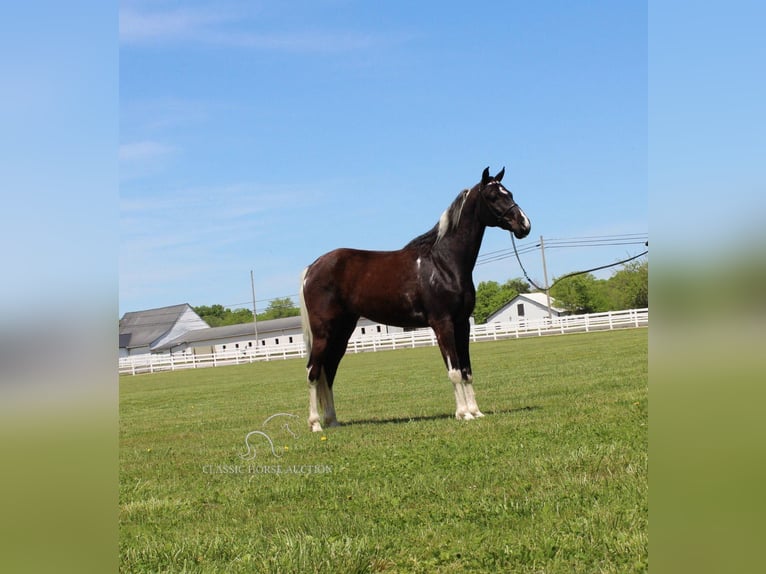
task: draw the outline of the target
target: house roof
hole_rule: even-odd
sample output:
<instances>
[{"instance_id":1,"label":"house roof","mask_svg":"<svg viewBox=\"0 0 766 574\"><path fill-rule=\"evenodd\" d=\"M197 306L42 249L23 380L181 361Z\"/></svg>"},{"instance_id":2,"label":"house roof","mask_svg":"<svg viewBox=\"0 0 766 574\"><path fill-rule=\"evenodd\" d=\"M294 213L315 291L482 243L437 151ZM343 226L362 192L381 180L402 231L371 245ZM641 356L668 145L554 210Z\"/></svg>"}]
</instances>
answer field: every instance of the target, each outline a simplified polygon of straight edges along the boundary
<instances>
[{"instance_id":1,"label":"house roof","mask_svg":"<svg viewBox=\"0 0 766 574\"><path fill-rule=\"evenodd\" d=\"M189 304L181 304L154 309L125 313L119 322L119 347L124 348L132 348L148 346L170 330L187 310L193 310Z\"/></svg>"},{"instance_id":2,"label":"house roof","mask_svg":"<svg viewBox=\"0 0 766 574\"><path fill-rule=\"evenodd\" d=\"M536 292L532 293L519 294L516 298L523 298L531 301L543 306L547 307L548 303L546 294L541 292ZM551 297L551 308L556 311L563 312L566 310L556 306L555 302L556 302L555 298Z\"/></svg>"}]
</instances>

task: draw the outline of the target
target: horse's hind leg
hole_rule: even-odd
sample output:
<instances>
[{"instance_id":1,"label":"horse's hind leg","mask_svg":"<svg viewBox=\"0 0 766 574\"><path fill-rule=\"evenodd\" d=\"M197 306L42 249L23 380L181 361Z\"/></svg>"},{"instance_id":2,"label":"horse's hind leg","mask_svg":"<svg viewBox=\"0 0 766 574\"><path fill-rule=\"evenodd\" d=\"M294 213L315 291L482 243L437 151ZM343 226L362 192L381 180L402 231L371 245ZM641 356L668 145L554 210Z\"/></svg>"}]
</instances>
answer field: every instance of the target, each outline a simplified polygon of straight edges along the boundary
<instances>
[{"instance_id":1,"label":"horse's hind leg","mask_svg":"<svg viewBox=\"0 0 766 574\"><path fill-rule=\"evenodd\" d=\"M319 376L313 381L311 375L312 368L309 366L308 384L309 382L309 426L313 432L318 432L322 431L322 427L321 422L322 418L319 413L319 407L322 407L324 422L326 426L338 426L336 416L332 391L327 381L326 369L322 365L319 369Z\"/></svg>"},{"instance_id":2,"label":"horse's hind leg","mask_svg":"<svg viewBox=\"0 0 766 574\"><path fill-rule=\"evenodd\" d=\"M324 407L325 397L324 387L326 387L324 372L323 358L325 354L327 343L326 339L311 336L310 347L308 351L309 356L307 368L307 380L309 388L309 416L308 421L310 428L313 432L320 432L322 429L320 421L319 406Z\"/></svg>"},{"instance_id":3,"label":"horse's hind leg","mask_svg":"<svg viewBox=\"0 0 766 574\"><path fill-rule=\"evenodd\" d=\"M308 369L309 395L310 401L309 424L312 431L318 432L322 430L319 406L323 411L325 426L339 426L337 419L332 388L337 369L346 349L348 341L356 324L357 317L344 317L335 320L325 326L326 335L321 338L315 338L312 344Z\"/></svg>"},{"instance_id":4,"label":"horse's hind leg","mask_svg":"<svg viewBox=\"0 0 766 574\"><path fill-rule=\"evenodd\" d=\"M331 386L328 383L326 369L323 367L317 387L320 403L323 408L324 414L324 424L330 427L339 426L334 405L334 399Z\"/></svg>"},{"instance_id":5,"label":"horse's hind leg","mask_svg":"<svg viewBox=\"0 0 766 574\"><path fill-rule=\"evenodd\" d=\"M309 416L308 421L310 428L313 432L319 432L322 430L318 408L320 403L319 388L319 378L312 379L312 374L313 366L309 364L307 377L309 386ZM319 371L321 374L321 367L319 367Z\"/></svg>"}]
</instances>

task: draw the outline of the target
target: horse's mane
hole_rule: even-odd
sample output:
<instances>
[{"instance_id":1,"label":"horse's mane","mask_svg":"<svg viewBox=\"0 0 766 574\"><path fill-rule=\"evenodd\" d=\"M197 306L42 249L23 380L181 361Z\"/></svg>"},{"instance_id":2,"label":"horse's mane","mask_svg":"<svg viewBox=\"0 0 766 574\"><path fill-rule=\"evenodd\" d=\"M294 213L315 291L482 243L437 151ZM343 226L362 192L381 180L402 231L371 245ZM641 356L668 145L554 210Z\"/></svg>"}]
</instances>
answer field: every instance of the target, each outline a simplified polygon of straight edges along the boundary
<instances>
[{"instance_id":1,"label":"horse's mane","mask_svg":"<svg viewBox=\"0 0 766 574\"><path fill-rule=\"evenodd\" d=\"M410 241L404 248L425 248L429 249L438 243L446 234L457 226L460 220L463 208L471 190L465 188L442 214L436 225L428 231Z\"/></svg>"}]
</instances>

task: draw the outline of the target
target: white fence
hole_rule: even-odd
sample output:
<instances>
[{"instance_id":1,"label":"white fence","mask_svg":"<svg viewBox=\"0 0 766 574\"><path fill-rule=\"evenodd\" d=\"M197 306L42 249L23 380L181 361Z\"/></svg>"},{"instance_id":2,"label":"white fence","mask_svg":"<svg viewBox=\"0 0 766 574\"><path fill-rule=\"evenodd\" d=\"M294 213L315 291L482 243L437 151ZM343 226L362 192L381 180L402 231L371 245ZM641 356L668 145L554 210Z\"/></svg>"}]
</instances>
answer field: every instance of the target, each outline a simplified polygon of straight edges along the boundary
<instances>
[{"instance_id":1,"label":"white fence","mask_svg":"<svg viewBox=\"0 0 766 574\"><path fill-rule=\"evenodd\" d=\"M551 320L547 319L474 325L471 330L471 340L475 342L537 336L643 327L648 325L648 308L592 314L556 317ZM264 347L255 350L243 350L227 351L209 354L143 354L119 359L119 373L131 375L183 369L209 367L305 357L305 349L303 343ZM349 341L347 353L372 352L424 346L433 346L437 344L433 331L429 327L412 331L386 334Z\"/></svg>"}]
</instances>

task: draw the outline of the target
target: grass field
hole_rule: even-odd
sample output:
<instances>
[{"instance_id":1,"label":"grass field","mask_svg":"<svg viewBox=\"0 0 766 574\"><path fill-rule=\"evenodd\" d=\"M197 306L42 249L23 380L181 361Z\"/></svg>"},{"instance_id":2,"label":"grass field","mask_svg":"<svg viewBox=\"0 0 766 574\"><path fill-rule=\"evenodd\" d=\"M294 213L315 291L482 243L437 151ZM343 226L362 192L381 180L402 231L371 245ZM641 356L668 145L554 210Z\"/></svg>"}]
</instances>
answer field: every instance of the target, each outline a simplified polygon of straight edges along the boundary
<instances>
[{"instance_id":1,"label":"grass field","mask_svg":"<svg viewBox=\"0 0 766 574\"><path fill-rule=\"evenodd\" d=\"M341 427L311 434L306 423L308 399L302 359L120 378L120 567L122 572L561 572L645 572L648 568L648 440L647 329L476 343L472 349L477 400L486 417L473 421L454 421L454 396L436 347L346 356L336 379L335 396ZM265 433L250 435L250 459L244 436L256 430Z\"/></svg>"}]
</instances>

